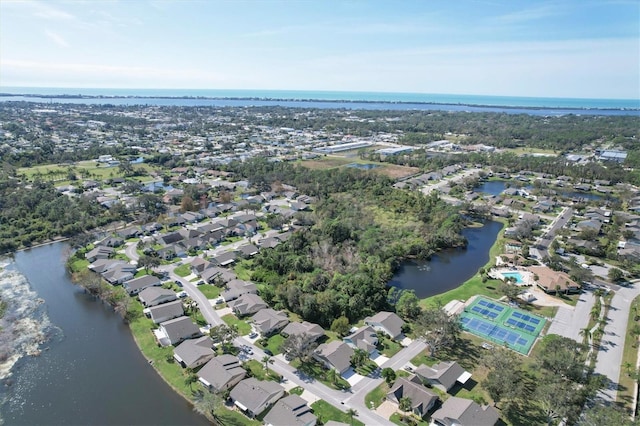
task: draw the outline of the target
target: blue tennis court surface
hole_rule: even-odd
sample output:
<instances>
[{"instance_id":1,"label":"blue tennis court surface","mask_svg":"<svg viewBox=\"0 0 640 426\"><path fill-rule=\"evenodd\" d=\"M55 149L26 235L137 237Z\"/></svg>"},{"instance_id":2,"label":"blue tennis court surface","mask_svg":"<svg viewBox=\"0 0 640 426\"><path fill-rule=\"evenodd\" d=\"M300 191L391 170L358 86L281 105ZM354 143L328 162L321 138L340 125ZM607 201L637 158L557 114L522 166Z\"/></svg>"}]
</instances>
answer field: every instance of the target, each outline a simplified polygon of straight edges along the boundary
<instances>
[{"instance_id":1,"label":"blue tennis court surface","mask_svg":"<svg viewBox=\"0 0 640 426\"><path fill-rule=\"evenodd\" d=\"M533 314L479 296L461 315L460 320L463 329L480 337L502 345L505 345L523 354L528 354L536 339L544 326L546 320Z\"/></svg>"}]
</instances>

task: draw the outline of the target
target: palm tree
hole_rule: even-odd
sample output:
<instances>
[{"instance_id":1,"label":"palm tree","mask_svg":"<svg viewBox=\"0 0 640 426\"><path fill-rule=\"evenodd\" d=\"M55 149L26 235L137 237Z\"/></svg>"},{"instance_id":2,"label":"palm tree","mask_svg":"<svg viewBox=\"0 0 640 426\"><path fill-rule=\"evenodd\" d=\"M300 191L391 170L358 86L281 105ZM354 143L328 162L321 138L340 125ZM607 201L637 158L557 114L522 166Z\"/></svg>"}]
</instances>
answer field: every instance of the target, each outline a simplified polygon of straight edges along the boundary
<instances>
[{"instance_id":1,"label":"palm tree","mask_svg":"<svg viewBox=\"0 0 640 426\"><path fill-rule=\"evenodd\" d=\"M583 337L583 340L586 340L588 344L591 338L591 332L589 328L587 327L580 329L579 335Z\"/></svg>"},{"instance_id":2,"label":"palm tree","mask_svg":"<svg viewBox=\"0 0 640 426\"><path fill-rule=\"evenodd\" d=\"M187 375L184 380L185 382L189 387L193 393L192 384L197 382L198 381L198 377L191 368L186 370L187 374Z\"/></svg>"},{"instance_id":3,"label":"palm tree","mask_svg":"<svg viewBox=\"0 0 640 426\"><path fill-rule=\"evenodd\" d=\"M351 408L347 410L346 414L350 416L350 424L353 426L353 420L354 416L358 416L358 412L354 409Z\"/></svg>"},{"instance_id":4,"label":"palm tree","mask_svg":"<svg viewBox=\"0 0 640 426\"><path fill-rule=\"evenodd\" d=\"M326 375L327 381L328 379L330 383L335 386L337 381L337 377L338 377L337 373L335 369L332 368L327 371Z\"/></svg>"},{"instance_id":5,"label":"palm tree","mask_svg":"<svg viewBox=\"0 0 640 426\"><path fill-rule=\"evenodd\" d=\"M264 364L264 369L268 371L268 364L274 362L269 355L265 355L262 359L262 361Z\"/></svg>"},{"instance_id":6,"label":"palm tree","mask_svg":"<svg viewBox=\"0 0 640 426\"><path fill-rule=\"evenodd\" d=\"M399 401L399 409L406 412L411 410L412 401L410 397L404 396L406 397L402 397Z\"/></svg>"}]
</instances>

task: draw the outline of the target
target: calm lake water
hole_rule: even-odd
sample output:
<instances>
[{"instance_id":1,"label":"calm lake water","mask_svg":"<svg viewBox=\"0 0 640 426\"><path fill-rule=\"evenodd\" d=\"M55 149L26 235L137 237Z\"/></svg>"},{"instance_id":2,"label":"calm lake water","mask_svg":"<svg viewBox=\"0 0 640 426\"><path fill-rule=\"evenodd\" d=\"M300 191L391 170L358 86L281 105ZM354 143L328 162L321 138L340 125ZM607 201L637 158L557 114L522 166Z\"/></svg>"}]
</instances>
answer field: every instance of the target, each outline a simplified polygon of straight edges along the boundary
<instances>
[{"instance_id":1,"label":"calm lake water","mask_svg":"<svg viewBox=\"0 0 640 426\"><path fill-rule=\"evenodd\" d=\"M44 308L52 325L60 331L43 346L41 356L23 358L14 366L13 375L3 383L1 389L0 424L17 425L207 425L206 419L194 412L189 404L175 393L159 376L140 353L128 328L113 311L72 284L64 268L64 244L60 243L17 253L14 258L18 269L28 279L33 290L45 301Z\"/></svg>"},{"instance_id":2,"label":"calm lake water","mask_svg":"<svg viewBox=\"0 0 640 426\"><path fill-rule=\"evenodd\" d=\"M477 228L466 228L462 233L467 239L469 243L466 249L455 249L446 251L432 257L431 261L411 262L404 263L389 283L389 285L402 289L414 290L418 298L424 298L440 294L458 287L470 278L489 261L489 250L496 240L499 232L502 228L502 224L494 221L487 221L483 227Z\"/></svg>"}]
</instances>

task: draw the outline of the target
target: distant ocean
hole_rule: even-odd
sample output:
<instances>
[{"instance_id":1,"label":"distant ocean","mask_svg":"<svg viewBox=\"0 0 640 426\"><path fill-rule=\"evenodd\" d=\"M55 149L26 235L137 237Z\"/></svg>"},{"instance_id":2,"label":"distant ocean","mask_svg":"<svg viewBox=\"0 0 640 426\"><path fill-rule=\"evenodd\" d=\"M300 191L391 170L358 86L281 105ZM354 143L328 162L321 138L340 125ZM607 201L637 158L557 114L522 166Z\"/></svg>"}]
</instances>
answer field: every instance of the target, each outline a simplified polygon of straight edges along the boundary
<instances>
[{"instance_id":1,"label":"distant ocean","mask_svg":"<svg viewBox=\"0 0 640 426\"><path fill-rule=\"evenodd\" d=\"M604 115L640 115L640 99L547 98L471 95L402 93L318 91L266 90L206 90L184 89L108 89L86 88L0 87L0 94L23 94L27 97L0 96L0 101L21 100L73 103L107 103L123 105L143 104L166 105L183 105L245 106L274 105L325 108L377 109L429 109L459 111L479 111L559 115L570 113L576 113Z\"/></svg>"}]
</instances>

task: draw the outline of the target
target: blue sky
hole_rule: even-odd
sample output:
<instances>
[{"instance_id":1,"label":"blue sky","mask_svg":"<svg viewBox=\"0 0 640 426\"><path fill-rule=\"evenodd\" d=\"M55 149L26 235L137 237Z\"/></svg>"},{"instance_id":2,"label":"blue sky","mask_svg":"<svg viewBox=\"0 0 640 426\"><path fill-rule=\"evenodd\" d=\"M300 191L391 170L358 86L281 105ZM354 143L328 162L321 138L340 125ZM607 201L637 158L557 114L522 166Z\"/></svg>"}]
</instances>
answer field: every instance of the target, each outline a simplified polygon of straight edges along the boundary
<instances>
[{"instance_id":1,"label":"blue sky","mask_svg":"<svg viewBox=\"0 0 640 426\"><path fill-rule=\"evenodd\" d=\"M329 0L285 1L94 0L52 1L0 0L0 86L243 89L331 90L596 98L640 98L640 0L520 1L333 1Z\"/></svg>"}]
</instances>

